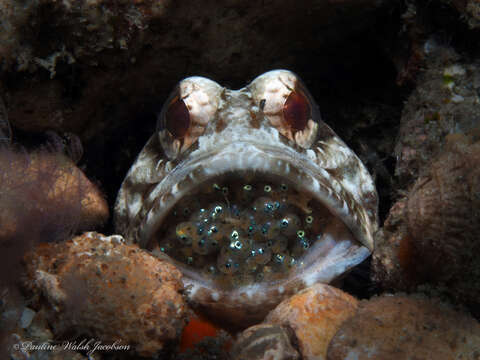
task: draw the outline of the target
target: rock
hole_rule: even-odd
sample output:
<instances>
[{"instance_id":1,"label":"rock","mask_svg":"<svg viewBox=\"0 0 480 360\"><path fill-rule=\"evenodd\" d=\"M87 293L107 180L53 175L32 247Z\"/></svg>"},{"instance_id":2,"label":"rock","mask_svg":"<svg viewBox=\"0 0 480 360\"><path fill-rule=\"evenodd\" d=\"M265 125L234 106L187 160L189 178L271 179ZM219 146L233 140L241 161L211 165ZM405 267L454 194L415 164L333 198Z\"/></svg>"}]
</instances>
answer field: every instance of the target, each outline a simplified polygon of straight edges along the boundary
<instances>
[{"instance_id":1,"label":"rock","mask_svg":"<svg viewBox=\"0 0 480 360\"><path fill-rule=\"evenodd\" d=\"M397 143L395 147L395 155L397 159L395 173L399 181L399 187L404 189L411 185L427 169L432 159L444 150L446 135L454 133L466 134L477 126L480 115L478 92L480 88L480 70L475 64L466 62L451 48L440 45L432 38L426 41L422 50L426 69L417 81L417 86L410 96L403 109Z\"/></svg>"},{"instance_id":2,"label":"rock","mask_svg":"<svg viewBox=\"0 0 480 360\"><path fill-rule=\"evenodd\" d=\"M105 344L114 343L118 338L124 344L134 347L136 352L143 356L152 356L160 351L167 342L178 339L185 322L187 307L181 294L182 289L181 274L173 265L157 259L135 246L126 245L123 238L117 235L106 237L98 233L89 232L64 243L41 245L27 256L28 279L25 286L35 295L41 297L55 335L58 339L69 331L93 337Z\"/></svg>"},{"instance_id":3,"label":"rock","mask_svg":"<svg viewBox=\"0 0 480 360\"><path fill-rule=\"evenodd\" d=\"M357 306L357 300L351 296L338 289L331 286L318 283L300 292L279 304L276 308L269 313L265 320L266 323L281 325L290 328L294 331L298 345L302 358L306 360L315 359L317 360L326 359L326 353L329 342L343 322L355 314Z\"/></svg>"},{"instance_id":4,"label":"rock","mask_svg":"<svg viewBox=\"0 0 480 360\"><path fill-rule=\"evenodd\" d=\"M476 0L450 0L451 3L461 15L460 17L466 22L471 29L476 29L480 28L480 3Z\"/></svg>"},{"instance_id":5,"label":"rock","mask_svg":"<svg viewBox=\"0 0 480 360\"><path fill-rule=\"evenodd\" d=\"M474 311L478 308L480 296L480 263L476 255L480 250L480 197L480 142L477 135L466 136L461 134L451 134L446 137L444 150L416 182L405 197L401 199L393 206L381 232L377 234L375 251L372 262L372 278L380 288L397 291L405 290L412 291L425 284L446 294L455 301L468 305Z\"/></svg>"},{"instance_id":6,"label":"rock","mask_svg":"<svg viewBox=\"0 0 480 360\"><path fill-rule=\"evenodd\" d=\"M304 64L298 54L309 56L320 48L327 48L375 23L375 10L385 4L395 2L388 0L311 1L294 4L288 1L244 2L239 0L216 2L209 6L193 1L181 2L169 1L123 1L113 3L105 0L57 1L53 0L33 1L19 5L15 0L1 0L0 5L0 23L4 24L0 38L0 63L5 73L6 96L12 126L31 131L42 131L49 129L78 133L84 141L110 127L135 116L131 108L167 97L166 92L183 76L213 74L218 81L228 80L238 86L267 68L284 67L294 68Z\"/></svg>"},{"instance_id":7,"label":"rock","mask_svg":"<svg viewBox=\"0 0 480 360\"><path fill-rule=\"evenodd\" d=\"M42 150L29 153L25 150L14 149L10 146L0 147L0 275L0 285L13 285L22 274L21 261L25 253L38 243L62 241L70 237L72 233L87 229L92 230L104 224L109 216L109 209L106 200L101 192L70 159L60 154Z\"/></svg>"},{"instance_id":8,"label":"rock","mask_svg":"<svg viewBox=\"0 0 480 360\"><path fill-rule=\"evenodd\" d=\"M292 338L291 332L287 329L279 325L267 324L259 324L248 328L240 334L232 348L231 355L232 360L295 360L300 358L298 353L291 344Z\"/></svg>"},{"instance_id":9,"label":"rock","mask_svg":"<svg viewBox=\"0 0 480 360\"><path fill-rule=\"evenodd\" d=\"M444 360L455 359L478 359L480 355L480 326L478 322L469 316L455 311L447 306L436 301L416 297L401 295L384 296L360 302L357 313L343 324L333 338L328 349L327 360L354 359L360 360L387 359L393 360L402 359L433 359Z\"/></svg>"},{"instance_id":10,"label":"rock","mask_svg":"<svg viewBox=\"0 0 480 360\"><path fill-rule=\"evenodd\" d=\"M20 327L25 328L29 327L32 322L32 321L35 316L36 312L33 310L27 307L25 307L22 313L20 320Z\"/></svg>"},{"instance_id":11,"label":"rock","mask_svg":"<svg viewBox=\"0 0 480 360\"><path fill-rule=\"evenodd\" d=\"M108 204L100 191L71 160L60 154L41 151L30 153L2 147L0 151L0 166L2 170L0 177L0 186L3 190L0 194L0 202L2 206L0 213L0 222L3 226L0 230L0 239L3 241L28 228L31 237L35 237L35 227L49 227L51 233L46 232L44 241L57 241L56 232L65 233L82 229L90 229L102 224L108 219L109 213Z\"/></svg>"},{"instance_id":12,"label":"rock","mask_svg":"<svg viewBox=\"0 0 480 360\"><path fill-rule=\"evenodd\" d=\"M2 145L9 144L12 136L10 124L8 120L8 114L3 100L0 96L0 146Z\"/></svg>"}]
</instances>

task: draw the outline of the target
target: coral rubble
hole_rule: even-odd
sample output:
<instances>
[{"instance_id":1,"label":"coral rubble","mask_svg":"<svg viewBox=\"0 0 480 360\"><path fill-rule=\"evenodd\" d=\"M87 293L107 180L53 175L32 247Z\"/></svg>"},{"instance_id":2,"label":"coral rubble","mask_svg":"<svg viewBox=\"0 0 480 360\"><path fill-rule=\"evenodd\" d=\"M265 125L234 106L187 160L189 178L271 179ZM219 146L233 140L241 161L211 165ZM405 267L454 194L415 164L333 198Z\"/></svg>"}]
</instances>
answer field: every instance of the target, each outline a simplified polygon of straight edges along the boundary
<instances>
[{"instance_id":1,"label":"coral rubble","mask_svg":"<svg viewBox=\"0 0 480 360\"><path fill-rule=\"evenodd\" d=\"M480 353L480 326L477 321L467 315L456 312L446 305L425 298L400 295L384 296L360 302L356 315L345 322L333 338L329 346L327 360L354 359L430 359L446 360L451 359L477 359Z\"/></svg>"},{"instance_id":2,"label":"coral rubble","mask_svg":"<svg viewBox=\"0 0 480 360\"><path fill-rule=\"evenodd\" d=\"M58 336L68 333L77 335L92 336L104 342L113 342L117 340L134 348L136 352L144 356L151 356L163 349L166 343L179 338L184 325L187 308L181 292L183 288L180 272L172 265L157 259L135 246L125 244L123 237L116 235L107 237L97 233L89 232L63 243L40 246L27 257L28 276L25 282L27 287L38 300L39 307L43 305L52 326L54 334Z\"/></svg>"},{"instance_id":3,"label":"coral rubble","mask_svg":"<svg viewBox=\"0 0 480 360\"><path fill-rule=\"evenodd\" d=\"M323 284L316 284L300 292L279 304L266 318L264 322L287 326L295 332L296 340L303 359L307 360L314 359L320 360L326 358L327 349L331 339L343 322L355 314L357 307L357 300L351 296L344 292L331 286Z\"/></svg>"}]
</instances>

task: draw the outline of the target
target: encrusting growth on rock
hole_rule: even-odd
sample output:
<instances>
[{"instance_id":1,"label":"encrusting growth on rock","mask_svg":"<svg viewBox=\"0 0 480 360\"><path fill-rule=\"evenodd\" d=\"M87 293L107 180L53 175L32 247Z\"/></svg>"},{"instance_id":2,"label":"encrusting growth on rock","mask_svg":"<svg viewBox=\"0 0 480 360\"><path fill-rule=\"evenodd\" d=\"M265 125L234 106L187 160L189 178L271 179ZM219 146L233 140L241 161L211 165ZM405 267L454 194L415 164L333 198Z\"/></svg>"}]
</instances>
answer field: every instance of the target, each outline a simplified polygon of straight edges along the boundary
<instances>
[{"instance_id":1,"label":"encrusting growth on rock","mask_svg":"<svg viewBox=\"0 0 480 360\"><path fill-rule=\"evenodd\" d=\"M285 300L269 313L265 320L268 323L280 324L289 327L294 330L303 359L307 360L312 359L322 360L326 358L326 354L329 342L343 322L355 314L358 302L355 298L344 292L334 287L324 284L318 283L298 293L290 298Z\"/></svg>"},{"instance_id":2,"label":"encrusting growth on rock","mask_svg":"<svg viewBox=\"0 0 480 360\"><path fill-rule=\"evenodd\" d=\"M416 296L396 295L388 295L359 302L357 314L343 324L333 338L328 349L327 360L354 359L360 360L375 359L436 359L440 360L461 359L478 359L480 352L480 325L473 318L455 311L446 305L437 301Z\"/></svg>"},{"instance_id":3,"label":"encrusting growth on rock","mask_svg":"<svg viewBox=\"0 0 480 360\"><path fill-rule=\"evenodd\" d=\"M89 232L63 243L55 244L46 244L38 247L26 257L28 275L25 285L39 301L39 306L44 306L50 319L56 319L52 322L55 335L60 336L72 330L77 335L91 336L104 342L112 342L120 338L122 343L134 348L137 353L143 356L152 356L161 350L167 342L178 338L185 324L187 308L182 293L181 273L172 265L157 259L134 245L125 245L123 237L116 235L107 237L97 233Z\"/></svg>"},{"instance_id":4,"label":"encrusting growth on rock","mask_svg":"<svg viewBox=\"0 0 480 360\"><path fill-rule=\"evenodd\" d=\"M471 307L472 311L479 304L480 288L480 276L478 272L480 265L477 255L480 249L478 238L480 231L480 144L474 131L470 136L459 134L448 135L444 152L435 158L423 176L418 179L406 197L400 200L393 206L382 230L377 236L376 251L373 257L372 274L373 280L385 289L404 290L414 290L418 285L427 284L440 287L454 300Z\"/></svg>"}]
</instances>

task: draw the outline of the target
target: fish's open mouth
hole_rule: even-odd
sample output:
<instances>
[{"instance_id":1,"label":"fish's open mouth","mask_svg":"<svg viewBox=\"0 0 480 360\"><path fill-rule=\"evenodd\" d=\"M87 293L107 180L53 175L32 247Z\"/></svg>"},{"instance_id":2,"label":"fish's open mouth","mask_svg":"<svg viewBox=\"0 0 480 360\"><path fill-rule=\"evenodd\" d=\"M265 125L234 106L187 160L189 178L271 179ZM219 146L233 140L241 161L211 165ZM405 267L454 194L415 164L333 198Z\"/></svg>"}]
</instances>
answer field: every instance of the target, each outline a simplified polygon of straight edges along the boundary
<instances>
[{"instance_id":1,"label":"fish's open mouth","mask_svg":"<svg viewBox=\"0 0 480 360\"><path fill-rule=\"evenodd\" d=\"M337 244L329 237L325 237L325 231L336 217L311 194L285 178L251 171L236 171L213 177L202 183L180 199L163 219L161 224L149 242L149 248L155 253L165 253L183 267L187 266L193 271L212 280L220 288L226 289L265 281L272 282L286 277L290 270L305 266L304 257L312 249L321 249L325 252Z\"/></svg>"},{"instance_id":2,"label":"fish's open mouth","mask_svg":"<svg viewBox=\"0 0 480 360\"><path fill-rule=\"evenodd\" d=\"M223 303L230 306L265 303L276 303L279 297L284 297L316 282L331 282L362 261L370 254L371 229L367 212L348 179L342 182L338 174L318 166L308 157L300 156L290 148L239 141L224 146L221 151L201 152L169 167L163 162L161 181L146 185L143 191L120 194L118 198L127 200L127 213L138 214L129 221L127 229L142 247L149 249L156 256L176 263L184 275L184 285L190 288L189 297L198 304ZM140 157L136 164L139 170L144 158ZM140 176L152 176L152 172L139 173Z\"/></svg>"},{"instance_id":3,"label":"fish's open mouth","mask_svg":"<svg viewBox=\"0 0 480 360\"><path fill-rule=\"evenodd\" d=\"M231 323L254 324L284 298L318 282L328 283L341 276L371 254L377 224L377 209L378 199L372 178L360 160L336 134L321 119L318 108L299 78L289 71L277 70L262 75L240 90L230 90L209 79L193 77L182 80L172 93L159 116L157 131L149 140L130 169L118 194L115 206L115 225L118 232L160 258L175 263L183 274L183 281L191 303L228 319Z\"/></svg>"}]
</instances>

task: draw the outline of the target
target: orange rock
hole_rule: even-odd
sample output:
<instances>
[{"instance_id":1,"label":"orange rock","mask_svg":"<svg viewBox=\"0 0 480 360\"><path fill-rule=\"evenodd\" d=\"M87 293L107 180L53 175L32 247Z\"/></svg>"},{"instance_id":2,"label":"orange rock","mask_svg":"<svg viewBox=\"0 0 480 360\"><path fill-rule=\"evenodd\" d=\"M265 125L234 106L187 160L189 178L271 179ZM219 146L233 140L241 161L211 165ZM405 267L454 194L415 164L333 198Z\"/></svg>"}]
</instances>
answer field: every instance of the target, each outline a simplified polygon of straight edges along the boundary
<instances>
[{"instance_id":1,"label":"orange rock","mask_svg":"<svg viewBox=\"0 0 480 360\"><path fill-rule=\"evenodd\" d=\"M404 359L432 359L439 360L462 359L477 359L480 355L480 324L470 316L455 311L444 304L428 299L403 295L394 296L384 296L360 302L356 315L345 322L333 338L328 349L328 360L352 359L363 360L387 359L391 360Z\"/></svg>"},{"instance_id":2,"label":"orange rock","mask_svg":"<svg viewBox=\"0 0 480 360\"><path fill-rule=\"evenodd\" d=\"M328 345L331 339L344 321L354 315L357 307L357 300L351 296L338 289L328 285L322 284L315 284L279 304L266 318L264 322L284 325L293 329L298 340L298 343L303 359L325 359Z\"/></svg>"},{"instance_id":3,"label":"orange rock","mask_svg":"<svg viewBox=\"0 0 480 360\"><path fill-rule=\"evenodd\" d=\"M66 242L57 244L44 244L26 257L29 279L26 285L34 293L43 295L46 300L45 306L52 326L57 338L74 329L76 333L85 334L106 343L112 343L120 338L123 344L131 345L141 356L152 356L163 348L166 342L178 338L185 323L187 307L180 292L183 288L180 272L172 265L156 258L134 245L126 245L122 237L117 235L106 237L98 233L90 232Z\"/></svg>"}]
</instances>

